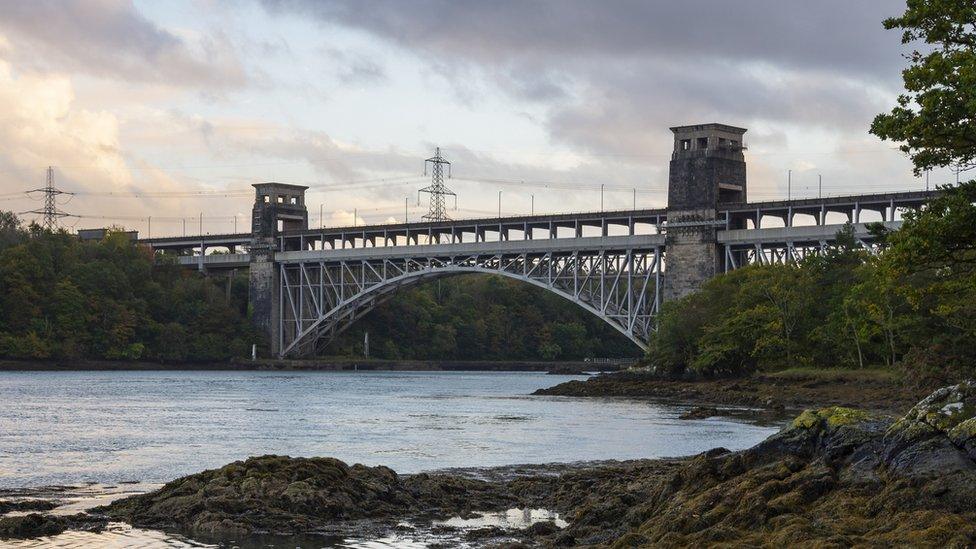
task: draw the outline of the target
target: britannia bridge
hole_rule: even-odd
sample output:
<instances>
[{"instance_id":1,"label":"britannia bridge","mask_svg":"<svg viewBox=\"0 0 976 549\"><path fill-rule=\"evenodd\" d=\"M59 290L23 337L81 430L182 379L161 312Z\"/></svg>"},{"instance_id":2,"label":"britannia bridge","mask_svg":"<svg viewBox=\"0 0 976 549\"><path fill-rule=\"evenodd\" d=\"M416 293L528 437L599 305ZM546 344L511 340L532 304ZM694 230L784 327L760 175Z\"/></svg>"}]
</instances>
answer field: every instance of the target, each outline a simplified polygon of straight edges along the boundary
<instances>
[{"instance_id":1,"label":"britannia bridge","mask_svg":"<svg viewBox=\"0 0 976 549\"><path fill-rule=\"evenodd\" d=\"M646 349L661 303L693 292L714 275L752 263L791 262L834 246L837 232L850 221L858 242L870 249L873 239L861 215L867 211L891 228L899 227L898 212L923 206L935 192L903 192L764 202L747 202L746 166L741 139L746 130L717 123L672 128L675 146L670 166L667 208L556 214L309 229L303 186L274 183L257 183L251 233L144 239L139 241L163 255L174 254L181 265L210 272L249 268L251 309L254 322L269 336L269 354L280 357L312 355L367 312L392 297L397 290L434 279L466 273L488 273L517 279L554 292L606 321L640 347Z\"/></svg>"}]
</instances>

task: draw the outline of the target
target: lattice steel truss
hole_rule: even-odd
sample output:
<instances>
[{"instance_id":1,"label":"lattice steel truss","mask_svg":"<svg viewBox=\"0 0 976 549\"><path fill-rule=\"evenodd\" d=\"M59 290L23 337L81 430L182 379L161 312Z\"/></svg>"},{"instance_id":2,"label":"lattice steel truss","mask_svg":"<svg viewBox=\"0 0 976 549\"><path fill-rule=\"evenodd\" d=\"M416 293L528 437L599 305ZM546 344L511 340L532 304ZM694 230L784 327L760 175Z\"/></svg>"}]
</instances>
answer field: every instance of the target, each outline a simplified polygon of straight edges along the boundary
<instances>
[{"instance_id":1,"label":"lattice steel truss","mask_svg":"<svg viewBox=\"0 0 976 549\"><path fill-rule=\"evenodd\" d=\"M836 240L824 240L817 242L784 242L778 243L764 242L746 246L724 246L724 252L725 270L731 270L751 264L791 264L799 262L808 257L822 255L836 247ZM857 244L872 254L876 254L881 246L878 242L872 240L856 239Z\"/></svg>"},{"instance_id":2,"label":"lattice steel truss","mask_svg":"<svg viewBox=\"0 0 976 549\"><path fill-rule=\"evenodd\" d=\"M490 273L521 280L549 290L575 303L601 318L645 350L659 305L662 270L662 252L660 248L637 250L464 255L460 256L343 260L339 261L315 260L281 263L280 272L279 319L279 347L281 356L302 356L314 354L374 307L387 300L399 289L436 278L466 273Z\"/></svg>"}]
</instances>

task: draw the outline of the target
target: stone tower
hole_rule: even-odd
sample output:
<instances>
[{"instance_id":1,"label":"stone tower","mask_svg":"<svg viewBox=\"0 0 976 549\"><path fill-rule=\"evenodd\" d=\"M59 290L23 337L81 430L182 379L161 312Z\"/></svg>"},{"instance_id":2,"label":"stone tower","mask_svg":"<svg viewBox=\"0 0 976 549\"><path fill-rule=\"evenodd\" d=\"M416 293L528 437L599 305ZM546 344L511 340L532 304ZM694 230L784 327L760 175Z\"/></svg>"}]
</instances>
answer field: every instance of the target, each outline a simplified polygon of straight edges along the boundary
<instances>
[{"instance_id":1,"label":"stone tower","mask_svg":"<svg viewBox=\"0 0 976 549\"><path fill-rule=\"evenodd\" d=\"M275 356L279 349L279 320L278 316L279 276L274 261L274 255L278 248L276 235L283 231L308 229L308 216L304 194L308 187L270 182L252 185L256 188L255 202L252 211L252 239L250 247L249 286L249 296L252 322L259 332L270 336L268 352Z\"/></svg>"},{"instance_id":2,"label":"stone tower","mask_svg":"<svg viewBox=\"0 0 976 549\"><path fill-rule=\"evenodd\" d=\"M720 248L715 240L718 226L725 227L725 219L717 220L719 204L746 201L746 165L743 153L742 137L747 129L714 123L670 128L674 135L674 149L670 163L666 233L664 301L675 299L698 290L704 282L721 272L724 264Z\"/></svg>"}]
</instances>

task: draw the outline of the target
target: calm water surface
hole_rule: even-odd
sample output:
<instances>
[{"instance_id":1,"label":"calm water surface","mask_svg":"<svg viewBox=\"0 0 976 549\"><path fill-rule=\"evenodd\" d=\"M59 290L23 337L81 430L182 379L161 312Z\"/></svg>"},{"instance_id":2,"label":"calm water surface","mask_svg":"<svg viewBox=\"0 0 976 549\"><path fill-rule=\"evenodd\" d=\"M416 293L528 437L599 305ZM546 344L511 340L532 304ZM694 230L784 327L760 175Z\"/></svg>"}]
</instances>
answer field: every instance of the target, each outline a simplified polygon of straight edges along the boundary
<instances>
[{"instance_id":1,"label":"calm water surface","mask_svg":"<svg viewBox=\"0 0 976 549\"><path fill-rule=\"evenodd\" d=\"M529 396L534 390L574 378L533 373L337 372L0 372L0 487L18 487L87 482L111 483L125 481L161 482L254 455L333 456L351 463L385 464L402 473L448 467L674 456L693 454L719 445L734 449L749 447L769 435L774 429L725 420L683 421L676 418L683 408L658 405L643 401Z\"/></svg>"}]
</instances>

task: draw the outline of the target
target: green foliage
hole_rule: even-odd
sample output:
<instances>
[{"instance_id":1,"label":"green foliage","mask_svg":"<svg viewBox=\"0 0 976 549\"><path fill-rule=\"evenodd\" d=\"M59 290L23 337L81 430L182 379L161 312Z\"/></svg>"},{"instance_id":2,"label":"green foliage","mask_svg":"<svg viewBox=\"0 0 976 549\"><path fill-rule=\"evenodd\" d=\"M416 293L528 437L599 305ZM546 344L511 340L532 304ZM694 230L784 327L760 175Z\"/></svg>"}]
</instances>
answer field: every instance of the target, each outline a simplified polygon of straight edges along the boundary
<instances>
[{"instance_id":1,"label":"green foliage","mask_svg":"<svg viewBox=\"0 0 976 549\"><path fill-rule=\"evenodd\" d=\"M917 378L937 382L954 379L959 372L972 372L976 361L976 277L976 181L971 181L951 189L943 189L943 194L922 211L907 214L902 228L888 238L888 248L878 262L878 277L904 310L897 327L911 343L907 352L910 358L918 367Z\"/></svg>"},{"instance_id":2,"label":"green foliage","mask_svg":"<svg viewBox=\"0 0 976 549\"><path fill-rule=\"evenodd\" d=\"M604 322L561 297L523 282L490 275L462 275L438 280L399 292L393 299L372 311L329 347L329 353L361 355L364 330L369 332L371 356L384 359L447 360L544 360L581 359L587 357L626 357L639 355L640 349Z\"/></svg>"},{"instance_id":3,"label":"green foliage","mask_svg":"<svg viewBox=\"0 0 976 549\"><path fill-rule=\"evenodd\" d=\"M156 265L148 251L133 245L124 234L113 232L100 242L83 242L63 232L50 233L33 226L25 231L13 215L0 211L0 357L42 359L46 358L179 361L192 360L225 360L234 356L245 356L255 336L246 317L246 280L234 280L230 298L211 280L169 264Z\"/></svg>"},{"instance_id":4,"label":"green foliage","mask_svg":"<svg viewBox=\"0 0 976 549\"><path fill-rule=\"evenodd\" d=\"M902 72L905 90L890 113L878 115L871 126L871 132L884 139L902 142L900 148L912 157L917 174L926 169L953 165L964 168L972 166L976 160L976 4L968 0L908 0L905 14L884 20L885 29L902 29L902 43L907 44L922 41L925 46L912 52L909 57L911 65Z\"/></svg>"},{"instance_id":5,"label":"green foliage","mask_svg":"<svg viewBox=\"0 0 976 549\"><path fill-rule=\"evenodd\" d=\"M808 366L849 368L882 365L889 368L899 365L905 370L905 378L926 386L950 382L976 371L976 257L976 180L947 190L920 211L906 212L901 229L885 234L885 247L876 257L858 249L849 226L839 233L837 248L794 265L753 265L711 279L700 292L666 305L647 357L654 369L668 375L728 376Z\"/></svg>"},{"instance_id":6,"label":"green foliage","mask_svg":"<svg viewBox=\"0 0 976 549\"><path fill-rule=\"evenodd\" d=\"M814 304L810 290L814 282L813 269L782 265L746 267L712 279L697 293L667 305L659 324L658 332L651 343L648 358L658 371L673 375L692 373L707 376L733 376L794 362L809 320L809 311Z\"/></svg>"}]
</instances>

